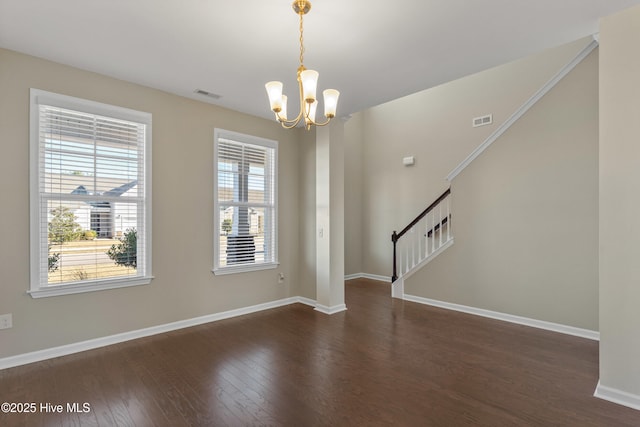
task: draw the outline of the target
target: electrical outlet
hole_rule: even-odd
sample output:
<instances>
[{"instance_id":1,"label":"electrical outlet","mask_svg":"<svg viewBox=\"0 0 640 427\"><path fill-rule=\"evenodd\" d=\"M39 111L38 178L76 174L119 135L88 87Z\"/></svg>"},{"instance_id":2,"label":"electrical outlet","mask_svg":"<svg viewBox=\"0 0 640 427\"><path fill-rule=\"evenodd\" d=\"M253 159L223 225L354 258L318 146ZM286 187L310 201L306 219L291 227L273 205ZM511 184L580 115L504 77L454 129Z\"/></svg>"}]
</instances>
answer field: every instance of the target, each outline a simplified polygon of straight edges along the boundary
<instances>
[{"instance_id":1,"label":"electrical outlet","mask_svg":"<svg viewBox=\"0 0 640 427\"><path fill-rule=\"evenodd\" d=\"M7 329L12 328L12 314L10 313L8 314L0 315L0 329Z\"/></svg>"}]
</instances>

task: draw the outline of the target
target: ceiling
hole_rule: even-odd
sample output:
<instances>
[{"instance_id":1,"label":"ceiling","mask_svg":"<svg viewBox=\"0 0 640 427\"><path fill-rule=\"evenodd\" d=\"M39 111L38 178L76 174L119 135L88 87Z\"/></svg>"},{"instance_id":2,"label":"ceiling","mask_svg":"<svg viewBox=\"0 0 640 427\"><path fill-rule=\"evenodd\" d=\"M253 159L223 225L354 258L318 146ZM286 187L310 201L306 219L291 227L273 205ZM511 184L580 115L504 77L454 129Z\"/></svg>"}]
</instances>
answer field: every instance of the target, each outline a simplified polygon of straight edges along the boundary
<instances>
[{"instance_id":1,"label":"ceiling","mask_svg":"<svg viewBox=\"0 0 640 427\"><path fill-rule=\"evenodd\" d=\"M272 80L282 80L291 100L297 98L296 75L299 54L298 17L292 10L289 0L0 0L0 47L40 57L258 116L272 118L263 83ZM638 0L312 0L312 9L304 19L305 67L320 71L318 89L335 88L341 92L337 115L346 115L574 40L597 32L599 18L638 4ZM197 88L222 96L216 100L194 93Z\"/></svg>"}]
</instances>

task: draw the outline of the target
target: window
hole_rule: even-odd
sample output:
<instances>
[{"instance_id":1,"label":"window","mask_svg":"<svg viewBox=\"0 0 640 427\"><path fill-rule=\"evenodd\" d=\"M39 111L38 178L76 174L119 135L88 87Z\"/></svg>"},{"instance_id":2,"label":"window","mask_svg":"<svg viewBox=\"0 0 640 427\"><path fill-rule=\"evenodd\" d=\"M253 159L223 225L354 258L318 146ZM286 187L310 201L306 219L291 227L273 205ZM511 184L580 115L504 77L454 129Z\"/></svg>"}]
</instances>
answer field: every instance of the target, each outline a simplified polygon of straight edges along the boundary
<instances>
[{"instance_id":1,"label":"window","mask_svg":"<svg viewBox=\"0 0 640 427\"><path fill-rule=\"evenodd\" d=\"M32 89L31 94L30 144L31 156L31 279L30 294L34 297L44 297L150 283L151 277L151 243L150 180L151 118L150 114Z\"/></svg>"},{"instance_id":2,"label":"window","mask_svg":"<svg viewBox=\"0 0 640 427\"><path fill-rule=\"evenodd\" d=\"M214 186L214 274L224 274L277 267L277 142L217 129L214 132L214 177L218 178Z\"/></svg>"}]
</instances>

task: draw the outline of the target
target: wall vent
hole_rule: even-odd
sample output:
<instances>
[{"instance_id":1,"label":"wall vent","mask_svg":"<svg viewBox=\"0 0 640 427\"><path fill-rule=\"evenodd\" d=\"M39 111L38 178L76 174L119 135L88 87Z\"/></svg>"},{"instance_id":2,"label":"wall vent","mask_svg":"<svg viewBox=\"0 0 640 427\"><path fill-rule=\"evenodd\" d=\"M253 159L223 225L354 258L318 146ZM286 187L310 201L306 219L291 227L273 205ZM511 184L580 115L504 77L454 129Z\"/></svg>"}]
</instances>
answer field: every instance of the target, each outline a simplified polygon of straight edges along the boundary
<instances>
[{"instance_id":1,"label":"wall vent","mask_svg":"<svg viewBox=\"0 0 640 427\"><path fill-rule=\"evenodd\" d=\"M492 114L491 114L480 117L473 118L472 123L472 127L477 127L492 124Z\"/></svg>"},{"instance_id":2,"label":"wall vent","mask_svg":"<svg viewBox=\"0 0 640 427\"><path fill-rule=\"evenodd\" d=\"M213 99L219 99L223 96L213 93L200 89L196 89L194 92L194 93L212 98Z\"/></svg>"}]
</instances>

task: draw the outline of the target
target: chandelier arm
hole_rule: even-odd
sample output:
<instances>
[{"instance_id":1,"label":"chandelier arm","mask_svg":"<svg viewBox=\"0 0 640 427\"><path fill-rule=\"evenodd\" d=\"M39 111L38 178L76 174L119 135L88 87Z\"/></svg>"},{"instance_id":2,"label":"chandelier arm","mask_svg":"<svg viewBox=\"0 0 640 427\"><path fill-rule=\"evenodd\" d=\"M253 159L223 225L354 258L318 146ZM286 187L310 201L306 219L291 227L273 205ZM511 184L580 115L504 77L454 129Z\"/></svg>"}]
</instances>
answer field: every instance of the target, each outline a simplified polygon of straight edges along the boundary
<instances>
[{"instance_id":1,"label":"chandelier arm","mask_svg":"<svg viewBox=\"0 0 640 427\"><path fill-rule=\"evenodd\" d=\"M294 127L299 123L302 118L302 112L298 114L298 115L295 119L291 119L287 120L279 118L278 116L278 121L285 127Z\"/></svg>"},{"instance_id":2,"label":"chandelier arm","mask_svg":"<svg viewBox=\"0 0 640 427\"><path fill-rule=\"evenodd\" d=\"M315 126L324 126L328 125L331 120L331 118L326 118L328 119L324 122L320 123L319 122L311 121L311 124Z\"/></svg>"},{"instance_id":3,"label":"chandelier arm","mask_svg":"<svg viewBox=\"0 0 640 427\"><path fill-rule=\"evenodd\" d=\"M303 111L301 110L295 119L290 119L284 120L286 119L281 119L279 115L278 118L278 120L282 123L291 124L295 125L294 126L299 123L303 116Z\"/></svg>"},{"instance_id":4,"label":"chandelier arm","mask_svg":"<svg viewBox=\"0 0 640 427\"><path fill-rule=\"evenodd\" d=\"M299 91L299 99L300 111L298 116L295 121L298 122L304 117L306 123L306 116L309 115L305 112L306 103L304 99L302 79L300 73L305 68L301 65L298 71L297 75L297 79L299 88L298 93ZM300 16L302 17L302 13Z\"/></svg>"},{"instance_id":5,"label":"chandelier arm","mask_svg":"<svg viewBox=\"0 0 640 427\"><path fill-rule=\"evenodd\" d=\"M311 108L311 104L307 103L304 98L302 81L298 73L299 88L300 98L300 113L303 117L305 122L305 126L309 129L308 123L312 122L309 115Z\"/></svg>"},{"instance_id":6,"label":"chandelier arm","mask_svg":"<svg viewBox=\"0 0 640 427\"><path fill-rule=\"evenodd\" d=\"M282 121L280 122L282 127L286 129L292 129L296 127L299 122L299 120L292 123Z\"/></svg>"},{"instance_id":7,"label":"chandelier arm","mask_svg":"<svg viewBox=\"0 0 640 427\"><path fill-rule=\"evenodd\" d=\"M299 88L300 111L295 119L291 119L287 120L281 119L278 115L278 119L283 127L287 129L293 128L300 122L303 117L305 117L305 123L307 120L309 114L305 114L305 109L304 107L306 103L303 98L303 90L299 72L298 73L298 79L297 77Z\"/></svg>"},{"instance_id":8,"label":"chandelier arm","mask_svg":"<svg viewBox=\"0 0 640 427\"><path fill-rule=\"evenodd\" d=\"M301 119L300 115L299 117L293 120L279 120L283 127L287 128L291 128L295 127L300 121Z\"/></svg>"}]
</instances>

